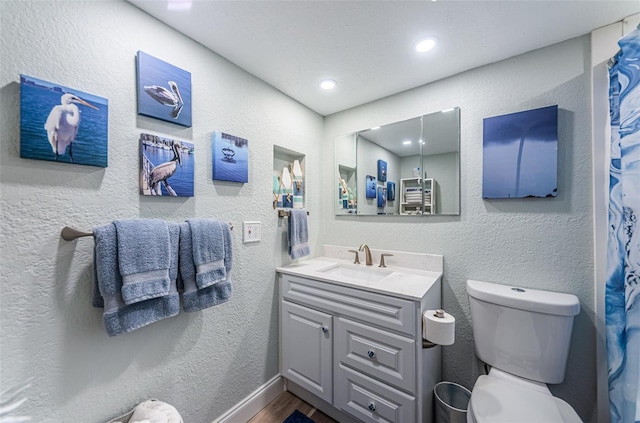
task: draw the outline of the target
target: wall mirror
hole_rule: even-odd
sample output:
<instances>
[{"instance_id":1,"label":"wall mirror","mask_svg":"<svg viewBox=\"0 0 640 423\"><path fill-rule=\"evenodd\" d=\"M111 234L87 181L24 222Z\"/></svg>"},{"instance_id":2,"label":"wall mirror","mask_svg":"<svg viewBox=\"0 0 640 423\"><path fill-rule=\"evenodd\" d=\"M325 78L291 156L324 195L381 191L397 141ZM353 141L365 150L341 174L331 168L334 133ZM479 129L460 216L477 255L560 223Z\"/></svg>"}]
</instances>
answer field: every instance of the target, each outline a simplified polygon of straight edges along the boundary
<instances>
[{"instance_id":1,"label":"wall mirror","mask_svg":"<svg viewBox=\"0 0 640 423\"><path fill-rule=\"evenodd\" d=\"M460 215L460 108L456 108L436 112L406 120L337 137L335 141L336 202L335 215Z\"/></svg>"}]
</instances>

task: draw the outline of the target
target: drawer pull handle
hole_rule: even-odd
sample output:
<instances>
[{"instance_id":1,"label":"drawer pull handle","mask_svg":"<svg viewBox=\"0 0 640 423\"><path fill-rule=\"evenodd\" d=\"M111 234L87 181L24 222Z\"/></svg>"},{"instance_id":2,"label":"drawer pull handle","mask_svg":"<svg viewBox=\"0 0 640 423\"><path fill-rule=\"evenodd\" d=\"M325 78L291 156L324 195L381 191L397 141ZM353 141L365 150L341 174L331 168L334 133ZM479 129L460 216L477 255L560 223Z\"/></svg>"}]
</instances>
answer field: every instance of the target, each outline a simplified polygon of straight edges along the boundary
<instances>
[{"instance_id":1,"label":"drawer pull handle","mask_svg":"<svg viewBox=\"0 0 640 423\"><path fill-rule=\"evenodd\" d=\"M368 409L373 412L375 411L376 407L374 403L375 402L369 402L368 405Z\"/></svg>"},{"instance_id":2,"label":"drawer pull handle","mask_svg":"<svg viewBox=\"0 0 640 423\"><path fill-rule=\"evenodd\" d=\"M375 352L372 350L368 350L367 354L370 359L373 359L375 355Z\"/></svg>"},{"instance_id":3,"label":"drawer pull handle","mask_svg":"<svg viewBox=\"0 0 640 423\"><path fill-rule=\"evenodd\" d=\"M325 334L328 333L329 330L327 326L323 325L321 329L323 330L321 331Z\"/></svg>"}]
</instances>

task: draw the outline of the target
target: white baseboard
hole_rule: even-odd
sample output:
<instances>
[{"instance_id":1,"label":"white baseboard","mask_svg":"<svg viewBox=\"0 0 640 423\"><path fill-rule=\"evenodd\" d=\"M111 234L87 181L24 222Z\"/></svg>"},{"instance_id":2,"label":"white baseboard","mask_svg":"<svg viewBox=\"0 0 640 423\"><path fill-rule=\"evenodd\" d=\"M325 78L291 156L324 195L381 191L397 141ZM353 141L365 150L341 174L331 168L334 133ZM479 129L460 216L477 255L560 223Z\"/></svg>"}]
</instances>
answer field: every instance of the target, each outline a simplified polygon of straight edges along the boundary
<instances>
[{"instance_id":1,"label":"white baseboard","mask_svg":"<svg viewBox=\"0 0 640 423\"><path fill-rule=\"evenodd\" d=\"M250 394L212 423L245 423L257 414L261 410L281 393L284 391L284 380L279 373L270 380Z\"/></svg>"}]
</instances>

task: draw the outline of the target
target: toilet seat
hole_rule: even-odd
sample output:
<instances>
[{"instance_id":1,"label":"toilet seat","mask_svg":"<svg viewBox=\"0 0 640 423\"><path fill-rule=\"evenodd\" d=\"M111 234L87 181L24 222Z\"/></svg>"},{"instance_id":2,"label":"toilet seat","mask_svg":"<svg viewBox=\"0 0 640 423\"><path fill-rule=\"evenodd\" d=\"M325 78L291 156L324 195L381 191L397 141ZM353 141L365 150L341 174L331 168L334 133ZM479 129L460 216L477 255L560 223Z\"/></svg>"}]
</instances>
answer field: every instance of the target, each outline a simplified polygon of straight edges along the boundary
<instances>
[{"instance_id":1,"label":"toilet seat","mask_svg":"<svg viewBox=\"0 0 640 423\"><path fill-rule=\"evenodd\" d=\"M473 389L468 409L468 422L479 423L582 423L581 419L569 404L562 400L553 396L546 386L542 390L540 384L519 379L519 381L511 380L496 374L485 375L479 377ZM510 375L512 379L517 378Z\"/></svg>"}]
</instances>

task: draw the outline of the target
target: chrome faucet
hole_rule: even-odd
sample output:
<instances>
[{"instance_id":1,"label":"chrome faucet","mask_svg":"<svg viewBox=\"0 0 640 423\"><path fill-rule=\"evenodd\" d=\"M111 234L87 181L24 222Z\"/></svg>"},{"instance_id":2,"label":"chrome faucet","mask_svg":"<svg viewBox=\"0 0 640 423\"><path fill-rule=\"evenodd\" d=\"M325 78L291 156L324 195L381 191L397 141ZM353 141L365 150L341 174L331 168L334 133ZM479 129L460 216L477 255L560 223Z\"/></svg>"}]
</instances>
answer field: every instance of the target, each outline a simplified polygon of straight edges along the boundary
<instances>
[{"instance_id":1,"label":"chrome faucet","mask_svg":"<svg viewBox=\"0 0 640 423\"><path fill-rule=\"evenodd\" d=\"M359 248L359 251L363 251L365 252L366 264L367 266L371 266L373 263L371 253L369 248L366 244L362 244Z\"/></svg>"}]
</instances>

